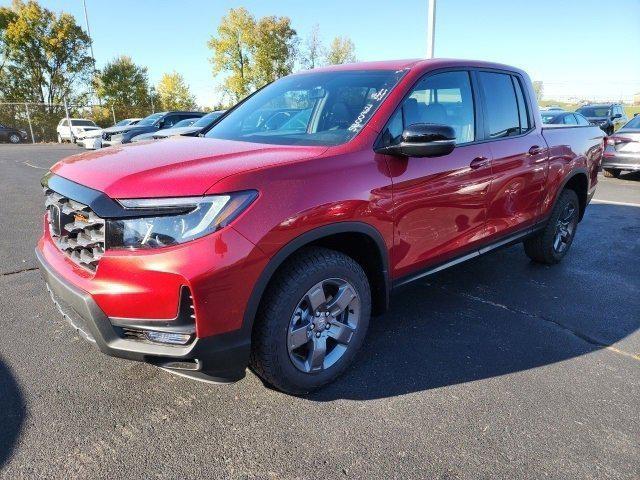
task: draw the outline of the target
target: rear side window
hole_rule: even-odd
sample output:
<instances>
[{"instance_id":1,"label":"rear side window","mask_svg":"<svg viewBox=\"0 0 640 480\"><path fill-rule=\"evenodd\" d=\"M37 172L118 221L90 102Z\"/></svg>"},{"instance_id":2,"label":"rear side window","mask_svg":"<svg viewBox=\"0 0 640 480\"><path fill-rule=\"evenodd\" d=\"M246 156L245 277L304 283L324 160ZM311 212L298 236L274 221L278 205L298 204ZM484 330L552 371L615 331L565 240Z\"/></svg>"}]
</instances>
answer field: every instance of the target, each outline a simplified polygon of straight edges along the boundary
<instances>
[{"instance_id":1,"label":"rear side window","mask_svg":"<svg viewBox=\"0 0 640 480\"><path fill-rule=\"evenodd\" d=\"M480 85L485 99L487 121L490 139L502 138L521 134L521 123L517 99L511 75L491 72L479 72Z\"/></svg>"},{"instance_id":2,"label":"rear side window","mask_svg":"<svg viewBox=\"0 0 640 480\"><path fill-rule=\"evenodd\" d=\"M563 119L563 124L568 125L577 125L577 121L574 115L572 114L566 114Z\"/></svg>"},{"instance_id":3,"label":"rear side window","mask_svg":"<svg viewBox=\"0 0 640 480\"><path fill-rule=\"evenodd\" d=\"M531 125L529 119L529 114L526 102L524 96L522 86L520 80L516 77L512 76L512 80L516 94L519 115L520 127L520 133L524 133L530 129Z\"/></svg>"},{"instance_id":4,"label":"rear side window","mask_svg":"<svg viewBox=\"0 0 640 480\"><path fill-rule=\"evenodd\" d=\"M586 126L590 125L590 124L586 118L579 114L576 114L575 116L577 120L579 126Z\"/></svg>"}]
</instances>

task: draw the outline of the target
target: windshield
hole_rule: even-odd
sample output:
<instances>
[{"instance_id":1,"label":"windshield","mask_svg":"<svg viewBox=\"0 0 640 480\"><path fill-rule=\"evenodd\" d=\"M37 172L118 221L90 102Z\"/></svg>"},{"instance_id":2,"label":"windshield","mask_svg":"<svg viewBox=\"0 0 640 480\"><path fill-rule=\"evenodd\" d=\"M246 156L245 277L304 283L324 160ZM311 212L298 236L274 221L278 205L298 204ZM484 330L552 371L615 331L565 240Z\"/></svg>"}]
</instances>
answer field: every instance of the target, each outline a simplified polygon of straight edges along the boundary
<instances>
[{"instance_id":1,"label":"windshield","mask_svg":"<svg viewBox=\"0 0 640 480\"><path fill-rule=\"evenodd\" d=\"M640 129L640 115L638 115L633 118L626 124L621 128L628 129Z\"/></svg>"},{"instance_id":2,"label":"windshield","mask_svg":"<svg viewBox=\"0 0 640 480\"><path fill-rule=\"evenodd\" d=\"M154 124L158 120L165 115L163 114L165 113L156 113L148 116L144 118L137 123L138 126L149 126Z\"/></svg>"},{"instance_id":3,"label":"windshield","mask_svg":"<svg viewBox=\"0 0 640 480\"><path fill-rule=\"evenodd\" d=\"M603 107L582 107L575 111L587 117L608 117L609 108L605 106Z\"/></svg>"},{"instance_id":4,"label":"windshield","mask_svg":"<svg viewBox=\"0 0 640 480\"><path fill-rule=\"evenodd\" d=\"M289 76L272 83L249 98L226 116L207 133L205 137L260 143L284 145L336 145L350 140L364 127L392 88L396 85L406 71L349 71L315 72Z\"/></svg>"},{"instance_id":5,"label":"windshield","mask_svg":"<svg viewBox=\"0 0 640 480\"><path fill-rule=\"evenodd\" d=\"M96 126L96 125L93 121L87 120L71 120L72 127L73 126Z\"/></svg>"},{"instance_id":6,"label":"windshield","mask_svg":"<svg viewBox=\"0 0 640 480\"><path fill-rule=\"evenodd\" d=\"M133 120L128 119L124 119L116 123L114 126L124 126L129 125L135 122L131 121Z\"/></svg>"},{"instance_id":7,"label":"windshield","mask_svg":"<svg viewBox=\"0 0 640 480\"><path fill-rule=\"evenodd\" d=\"M541 114L543 124L552 124L557 117L559 115L555 114L543 114L545 113Z\"/></svg>"},{"instance_id":8,"label":"windshield","mask_svg":"<svg viewBox=\"0 0 640 480\"><path fill-rule=\"evenodd\" d=\"M195 118L191 118L189 119L185 119L180 121L175 124L174 124L172 128L176 128L183 127L191 126L197 119Z\"/></svg>"},{"instance_id":9,"label":"windshield","mask_svg":"<svg viewBox=\"0 0 640 480\"><path fill-rule=\"evenodd\" d=\"M208 126L211 122L220 117L224 112L225 111L215 111L207 114L197 120L192 126L197 127L204 127Z\"/></svg>"}]
</instances>

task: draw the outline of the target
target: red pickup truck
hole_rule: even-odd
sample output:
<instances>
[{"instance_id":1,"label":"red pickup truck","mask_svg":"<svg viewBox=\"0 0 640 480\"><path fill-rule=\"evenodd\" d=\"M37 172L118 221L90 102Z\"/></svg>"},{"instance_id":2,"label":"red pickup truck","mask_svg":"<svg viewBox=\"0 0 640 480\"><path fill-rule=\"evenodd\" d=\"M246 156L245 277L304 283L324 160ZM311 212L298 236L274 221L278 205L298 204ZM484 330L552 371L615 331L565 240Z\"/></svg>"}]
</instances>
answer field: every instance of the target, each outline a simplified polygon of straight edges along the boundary
<instances>
[{"instance_id":1,"label":"red pickup truck","mask_svg":"<svg viewBox=\"0 0 640 480\"><path fill-rule=\"evenodd\" d=\"M523 242L525 252L533 261L554 265L566 255L594 191L603 150L603 134L597 126L543 128L529 77L520 69L484 62L437 59L364 63L323 68L288 76L263 88L232 108L201 138L178 138L116 147L73 156L56 164L43 180L47 208L36 253L51 296L72 325L106 354L150 363L170 371L202 380L226 382L242 378L248 365L268 384L295 394L312 391L335 379L352 361L363 342L371 316L386 310L393 288L506 245Z\"/></svg>"}]
</instances>

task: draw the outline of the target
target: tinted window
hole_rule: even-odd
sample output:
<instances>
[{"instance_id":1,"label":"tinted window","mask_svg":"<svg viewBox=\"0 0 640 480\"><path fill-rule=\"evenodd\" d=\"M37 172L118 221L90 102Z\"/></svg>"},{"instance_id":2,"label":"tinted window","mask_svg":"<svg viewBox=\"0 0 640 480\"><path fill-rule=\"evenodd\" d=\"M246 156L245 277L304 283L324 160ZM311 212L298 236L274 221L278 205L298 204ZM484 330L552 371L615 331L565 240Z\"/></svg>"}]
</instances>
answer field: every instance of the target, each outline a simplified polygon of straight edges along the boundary
<instances>
[{"instance_id":1,"label":"tinted window","mask_svg":"<svg viewBox=\"0 0 640 480\"><path fill-rule=\"evenodd\" d=\"M636 128L640 129L640 115L633 117L627 124L625 124L623 128L628 129L636 129Z\"/></svg>"},{"instance_id":2,"label":"tinted window","mask_svg":"<svg viewBox=\"0 0 640 480\"><path fill-rule=\"evenodd\" d=\"M583 116L579 114L576 114L575 116L579 125L584 126L590 125L590 124L587 119Z\"/></svg>"},{"instance_id":3,"label":"tinted window","mask_svg":"<svg viewBox=\"0 0 640 480\"><path fill-rule=\"evenodd\" d=\"M568 115L564 115L563 121L562 123L566 125L577 125L577 121L574 116L573 114L566 114Z\"/></svg>"},{"instance_id":4,"label":"tinted window","mask_svg":"<svg viewBox=\"0 0 640 480\"><path fill-rule=\"evenodd\" d=\"M89 120L71 120L72 126L96 126L94 122Z\"/></svg>"},{"instance_id":5,"label":"tinted window","mask_svg":"<svg viewBox=\"0 0 640 480\"><path fill-rule=\"evenodd\" d=\"M140 126L149 126L154 124L165 114L163 113L154 113L144 118L138 122L139 127Z\"/></svg>"},{"instance_id":6,"label":"tinted window","mask_svg":"<svg viewBox=\"0 0 640 480\"><path fill-rule=\"evenodd\" d=\"M468 72L449 72L432 75L422 79L404 102L401 109L404 127L419 123L431 123L448 125L454 128L457 143L465 143L475 140L475 129L474 106L470 80ZM393 133L390 129L391 136L397 136L398 131L399 119L394 116L390 123L390 128L394 128Z\"/></svg>"},{"instance_id":7,"label":"tinted window","mask_svg":"<svg viewBox=\"0 0 640 480\"><path fill-rule=\"evenodd\" d=\"M606 107L581 107L576 111L586 117L607 117L609 114L609 108L605 106Z\"/></svg>"},{"instance_id":8,"label":"tinted window","mask_svg":"<svg viewBox=\"0 0 640 480\"><path fill-rule=\"evenodd\" d=\"M512 79L516 94L519 115L520 129L520 133L523 133L529 130L531 126L530 124L528 110L520 80L512 76Z\"/></svg>"},{"instance_id":9,"label":"tinted window","mask_svg":"<svg viewBox=\"0 0 640 480\"><path fill-rule=\"evenodd\" d=\"M490 138L501 138L520 134L520 123L518 107L516 96L510 75L490 72L479 72L481 87L486 101L487 119Z\"/></svg>"},{"instance_id":10,"label":"tinted window","mask_svg":"<svg viewBox=\"0 0 640 480\"><path fill-rule=\"evenodd\" d=\"M336 145L350 140L363 128L405 72L380 70L372 71L353 71L313 72L294 75L280 79L254 94L223 118L207 133L206 137L261 143L288 145Z\"/></svg>"}]
</instances>

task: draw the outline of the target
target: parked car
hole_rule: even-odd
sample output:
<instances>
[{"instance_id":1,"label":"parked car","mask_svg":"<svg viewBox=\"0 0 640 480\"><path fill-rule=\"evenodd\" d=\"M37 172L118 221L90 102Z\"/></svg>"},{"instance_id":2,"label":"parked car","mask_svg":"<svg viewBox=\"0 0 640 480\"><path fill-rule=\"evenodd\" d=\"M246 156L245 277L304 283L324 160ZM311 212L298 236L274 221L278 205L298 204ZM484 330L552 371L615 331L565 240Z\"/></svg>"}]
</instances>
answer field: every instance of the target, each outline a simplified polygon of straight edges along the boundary
<instances>
[{"instance_id":1,"label":"parked car","mask_svg":"<svg viewBox=\"0 0 640 480\"><path fill-rule=\"evenodd\" d=\"M124 143L130 143L135 136L164 129L171 128L181 120L193 118L199 118L203 116L204 112L169 111L167 112L160 112L152 114L144 118L134 125L130 125L122 127L112 127L103 131L102 138L102 146L108 146Z\"/></svg>"},{"instance_id":2,"label":"parked car","mask_svg":"<svg viewBox=\"0 0 640 480\"><path fill-rule=\"evenodd\" d=\"M76 144L90 150L97 149L101 148L102 144L102 133L105 129L101 129L97 130L93 130L89 131L79 134L76 140ZM113 127L121 127L130 125L134 125L139 122L142 118L127 118L129 119L124 119L116 123Z\"/></svg>"},{"instance_id":3,"label":"parked car","mask_svg":"<svg viewBox=\"0 0 640 480\"><path fill-rule=\"evenodd\" d=\"M211 127L215 121L226 111L215 111L207 114L198 119L191 126L180 126L177 123L174 127L136 136L132 141L134 142L153 139L160 139L175 136L196 136L201 132Z\"/></svg>"},{"instance_id":4,"label":"parked car","mask_svg":"<svg viewBox=\"0 0 640 480\"><path fill-rule=\"evenodd\" d=\"M613 103L607 103L605 104L591 104L580 107L576 111L584 116L591 122L597 125L608 135L612 134L628 121L626 114L622 105Z\"/></svg>"},{"instance_id":5,"label":"parked car","mask_svg":"<svg viewBox=\"0 0 640 480\"><path fill-rule=\"evenodd\" d=\"M554 124L555 125L565 125L572 126L578 125L583 126L590 125L590 122L582 115L578 113L561 111L543 111L541 114L542 123L548 125Z\"/></svg>"},{"instance_id":6,"label":"parked car","mask_svg":"<svg viewBox=\"0 0 640 480\"><path fill-rule=\"evenodd\" d=\"M26 130L21 130L1 124L0 125L0 141L9 143L18 144L22 142L27 140L28 136Z\"/></svg>"},{"instance_id":7,"label":"parked car","mask_svg":"<svg viewBox=\"0 0 640 480\"><path fill-rule=\"evenodd\" d=\"M201 138L179 137L170 142L146 142L131 148L110 149L60 161L44 178L48 221L35 251L52 297L76 329L109 355L151 363L172 372L204 380L233 381L243 377L248 363L266 383L293 394L307 393L332 381L352 363L365 337L371 316L386 310L392 289L507 245L523 241L526 254L536 262L550 265L560 262L569 252L577 227L595 190L605 136L596 126L542 127L531 81L524 71L494 63L436 59L417 61L393 61L333 66L295 74L275 81L235 106Z\"/></svg>"},{"instance_id":8,"label":"parked car","mask_svg":"<svg viewBox=\"0 0 640 480\"><path fill-rule=\"evenodd\" d=\"M565 110L561 107L556 105L551 105L553 106L549 106L540 108L540 111L563 111Z\"/></svg>"},{"instance_id":9,"label":"parked car","mask_svg":"<svg viewBox=\"0 0 640 480\"><path fill-rule=\"evenodd\" d=\"M78 136L88 131L101 129L92 120L71 118L73 119L62 118L57 127L57 137L58 143L62 143L64 141L75 142Z\"/></svg>"},{"instance_id":10,"label":"parked car","mask_svg":"<svg viewBox=\"0 0 640 480\"><path fill-rule=\"evenodd\" d=\"M634 116L631 120L615 133L607 138L602 165L605 177L618 177L622 171L640 171L640 116Z\"/></svg>"}]
</instances>

